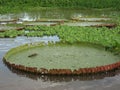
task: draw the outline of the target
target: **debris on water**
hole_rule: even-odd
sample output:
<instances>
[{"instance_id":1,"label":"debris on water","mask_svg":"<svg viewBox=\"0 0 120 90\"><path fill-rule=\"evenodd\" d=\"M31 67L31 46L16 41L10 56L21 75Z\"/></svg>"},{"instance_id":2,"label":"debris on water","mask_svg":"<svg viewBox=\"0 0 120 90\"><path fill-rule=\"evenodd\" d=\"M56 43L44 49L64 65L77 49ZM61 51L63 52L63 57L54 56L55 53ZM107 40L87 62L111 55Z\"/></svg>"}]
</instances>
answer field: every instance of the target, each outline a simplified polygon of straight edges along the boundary
<instances>
[{"instance_id":1,"label":"debris on water","mask_svg":"<svg viewBox=\"0 0 120 90\"><path fill-rule=\"evenodd\" d=\"M32 53L34 54L31 54L27 57L34 57L38 55L37 53Z\"/></svg>"}]
</instances>

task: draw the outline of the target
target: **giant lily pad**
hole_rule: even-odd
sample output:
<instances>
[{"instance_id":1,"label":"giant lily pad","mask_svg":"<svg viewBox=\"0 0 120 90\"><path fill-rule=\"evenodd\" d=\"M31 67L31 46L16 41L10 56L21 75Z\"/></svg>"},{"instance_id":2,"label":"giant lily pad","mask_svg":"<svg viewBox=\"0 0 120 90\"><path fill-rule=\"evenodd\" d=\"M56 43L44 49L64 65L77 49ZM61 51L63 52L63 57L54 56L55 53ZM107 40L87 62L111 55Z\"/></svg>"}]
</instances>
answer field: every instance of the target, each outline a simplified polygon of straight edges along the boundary
<instances>
[{"instance_id":1,"label":"giant lily pad","mask_svg":"<svg viewBox=\"0 0 120 90\"><path fill-rule=\"evenodd\" d=\"M29 72L44 74L75 74L90 73L94 73L112 70L119 67L120 65L120 56L113 53L109 51L106 51L104 47L100 45L98 45L87 43L73 43L75 44L61 43L60 42L55 44L53 43L47 43L49 44L41 43L28 44L15 48L11 49L4 57L4 60L7 65L9 65L14 68Z\"/></svg>"}]
</instances>

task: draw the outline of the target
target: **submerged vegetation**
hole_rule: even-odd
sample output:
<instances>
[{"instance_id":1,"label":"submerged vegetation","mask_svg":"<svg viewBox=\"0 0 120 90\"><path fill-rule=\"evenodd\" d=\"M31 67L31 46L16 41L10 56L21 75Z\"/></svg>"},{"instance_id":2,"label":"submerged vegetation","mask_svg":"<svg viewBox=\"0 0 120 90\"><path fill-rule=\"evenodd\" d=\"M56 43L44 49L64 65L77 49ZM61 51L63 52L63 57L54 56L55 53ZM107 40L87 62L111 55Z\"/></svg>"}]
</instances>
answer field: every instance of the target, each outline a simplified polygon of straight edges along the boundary
<instances>
[{"instance_id":1,"label":"submerged vegetation","mask_svg":"<svg viewBox=\"0 0 120 90\"><path fill-rule=\"evenodd\" d=\"M90 8L88 9L92 8L96 8L99 9L104 8L108 8L115 9L119 10L120 8L120 0L18 0L20 1L16 0L0 0L0 13L13 12L15 11L16 13L16 11L36 9L40 9L46 7L44 8L48 7L59 8L64 8L62 7L67 8Z\"/></svg>"}]
</instances>

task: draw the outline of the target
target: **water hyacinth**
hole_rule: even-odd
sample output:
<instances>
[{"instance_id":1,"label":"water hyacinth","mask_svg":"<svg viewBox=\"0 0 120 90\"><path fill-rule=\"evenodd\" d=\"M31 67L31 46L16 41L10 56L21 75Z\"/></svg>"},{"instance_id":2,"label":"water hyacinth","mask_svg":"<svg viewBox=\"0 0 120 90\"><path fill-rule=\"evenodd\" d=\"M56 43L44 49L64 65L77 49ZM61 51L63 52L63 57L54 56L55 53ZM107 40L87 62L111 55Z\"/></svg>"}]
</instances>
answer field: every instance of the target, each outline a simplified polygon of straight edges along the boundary
<instances>
[{"instance_id":1,"label":"water hyacinth","mask_svg":"<svg viewBox=\"0 0 120 90\"><path fill-rule=\"evenodd\" d=\"M101 44L105 46L119 46L120 44L120 33L119 35L120 30L119 28L120 26L118 26L115 28L109 29L105 27L100 28L90 27L81 27L65 26L51 26L53 27L49 26L31 26L33 27L29 26L31 27L26 27L25 29L21 31L11 30L10 31L0 32L0 37L15 37L19 35L24 35L30 37L34 37L38 36L36 37L48 36L52 36L57 35L60 39L61 41L66 42L72 43L77 42L89 42L99 44ZM24 32L28 31L27 32L27 33Z\"/></svg>"}]
</instances>

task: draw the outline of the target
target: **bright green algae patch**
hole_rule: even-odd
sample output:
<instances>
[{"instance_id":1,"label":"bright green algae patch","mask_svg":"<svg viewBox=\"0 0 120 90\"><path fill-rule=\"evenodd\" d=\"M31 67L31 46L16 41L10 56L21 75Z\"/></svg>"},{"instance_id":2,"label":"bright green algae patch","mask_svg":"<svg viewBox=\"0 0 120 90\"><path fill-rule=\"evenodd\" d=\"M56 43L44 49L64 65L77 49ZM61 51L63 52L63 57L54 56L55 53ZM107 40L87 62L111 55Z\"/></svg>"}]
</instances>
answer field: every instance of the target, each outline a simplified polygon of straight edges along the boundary
<instances>
[{"instance_id":1,"label":"bright green algae patch","mask_svg":"<svg viewBox=\"0 0 120 90\"><path fill-rule=\"evenodd\" d=\"M40 44L36 46L32 46L26 45L13 49L6 54L6 59L11 63L15 63L17 65L23 65L27 67L37 67L39 70L39 68L54 69L73 69L71 70L82 68L86 68L100 66L106 65L118 62L120 61L120 57L115 55L112 53L108 51L105 51L105 48L101 46L92 44L85 43L69 44L63 44L60 43L56 44L52 44L44 45ZM32 57L28 57L28 56L33 54L36 53L37 55ZM27 47L29 46L30 48Z\"/></svg>"}]
</instances>

